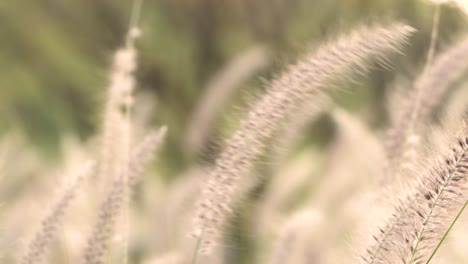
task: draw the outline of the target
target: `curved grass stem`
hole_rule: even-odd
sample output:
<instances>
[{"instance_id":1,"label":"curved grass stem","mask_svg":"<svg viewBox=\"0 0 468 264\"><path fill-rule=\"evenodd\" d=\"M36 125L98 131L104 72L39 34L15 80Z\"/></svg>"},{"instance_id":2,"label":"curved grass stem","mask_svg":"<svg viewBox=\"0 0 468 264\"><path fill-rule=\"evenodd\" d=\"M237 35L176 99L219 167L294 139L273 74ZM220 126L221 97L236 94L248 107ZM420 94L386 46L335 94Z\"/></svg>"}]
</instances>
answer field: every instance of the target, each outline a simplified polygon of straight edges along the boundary
<instances>
[{"instance_id":1,"label":"curved grass stem","mask_svg":"<svg viewBox=\"0 0 468 264\"><path fill-rule=\"evenodd\" d=\"M468 200L467 200L457 215L454 219L449 227L436 247L427 261L426 264L429 264L432 259L440 247L441 245L445 240L449 233L453 227L455 223L456 223L468 204Z\"/></svg>"},{"instance_id":2,"label":"curved grass stem","mask_svg":"<svg viewBox=\"0 0 468 264\"><path fill-rule=\"evenodd\" d=\"M192 258L191 263L192 264L197 264L198 253L199 253L200 248L203 234L204 230L204 227L203 227L199 236L196 241L195 247Z\"/></svg>"}]
</instances>

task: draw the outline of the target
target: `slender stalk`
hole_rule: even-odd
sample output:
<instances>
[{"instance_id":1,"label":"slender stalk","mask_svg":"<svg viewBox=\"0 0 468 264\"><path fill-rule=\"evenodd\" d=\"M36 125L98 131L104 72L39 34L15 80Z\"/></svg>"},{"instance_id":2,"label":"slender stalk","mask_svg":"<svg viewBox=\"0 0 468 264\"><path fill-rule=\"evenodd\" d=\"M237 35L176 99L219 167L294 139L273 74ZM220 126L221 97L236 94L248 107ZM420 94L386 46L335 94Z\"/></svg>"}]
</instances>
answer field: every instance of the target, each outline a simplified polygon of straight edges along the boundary
<instances>
[{"instance_id":1,"label":"slender stalk","mask_svg":"<svg viewBox=\"0 0 468 264\"><path fill-rule=\"evenodd\" d=\"M130 15L129 25L129 29L131 30L138 27L139 21L141 16L142 8L144 0L134 0L132 7L131 16ZM131 34L127 34L126 41L127 44L131 42Z\"/></svg>"},{"instance_id":2,"label":"slender stalk","mask_svg":"<svg viewBox=\"0 0 468 264\"><path fill-rule=\"evenodd\" d=\"M197 238L194 251L192 258L191 264L197 264L197 261L198 255L200 248L203 235L204 228L203 227L200 236Z\"/></svg>"},{"instance_id":3,"label":"slender stalk","mask_svg":"<svg viewBox=\"0 0 468 264\"><path fill-rule=\"evenodd\" d=\"M429 264L433 257L440 247L441 245L444 241L453 227L455 223L456 223L468 204L468 200L467 200L457 215L454 219L449 227L436 247L427 261L426 264Z\"/></svg>"},{"instance_id":4,"label":"slender stalk","mask_svg":"<svg viewBox=\"0 0 468 264\"><path fill-rule=\"evenodd\" d=\"M413 249L411 253L411 258L408 263L412 263L413 260L418 249L419 245L422 240L422 237L426 229L429 219L433 216L434 208L436 208L439 204L439 202L441 198L445 191L445 190L451 180L453 173L447 180L442 189L435 199L434 203L431 208L429 212L425 218L422 224L422 226L417 237L417 242Z\"/></svg>"},{"instance_id":5,"label":"slender stalk","mask_svg":"<svg viewBox=\"0 0 468 264\"><path fill-rule=\"evenodd\" d=\"M427 69L432 62L434 57L435 51L435 47L438 36L440 20L440 6L438 3L435 8L431 33L431 37L430 44L426 60L426 63L424 69L425 73Z\"/></svg>"}]
</instances>

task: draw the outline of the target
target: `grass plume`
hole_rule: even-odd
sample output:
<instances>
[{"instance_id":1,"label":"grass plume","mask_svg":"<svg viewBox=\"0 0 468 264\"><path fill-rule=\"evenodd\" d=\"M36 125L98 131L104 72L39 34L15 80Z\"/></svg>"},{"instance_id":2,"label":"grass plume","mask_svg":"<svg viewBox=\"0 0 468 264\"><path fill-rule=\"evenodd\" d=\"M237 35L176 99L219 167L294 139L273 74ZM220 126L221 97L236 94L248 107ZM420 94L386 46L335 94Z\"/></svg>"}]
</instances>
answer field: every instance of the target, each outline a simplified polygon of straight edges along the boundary
<instances>
[{"instance_id":1,"label":"grass plume","mask_svg":"<svg viewBox=\"0 0 468 264\"><path fill-rule=\"evenodd\" d=\"M240 180L253 167L255 159L262 153L265 146L265 140L270 138L288 116L293 114L299 105L308 100L312 105L317 95L326 91L326 85L339 78L347 77L357 67L364 67L366 62L373 57L382 58L387 52L397 50L414 30L406 25L397 23L386 26L365 27L354 31L348 35L307 54L297 63L287 68L285 72L272 82L266 92L254 105L241 123L239 128L227 142L224 149L217 159L215 166L211 171L199 203L199 209L196 215L196 224L193 232L201 241L201 251L207 253L218 242L226 219L230 214L235 203L234 197L238 189ZM199 236L203 229L203 236Z\"/></svg>"}]
</instances>

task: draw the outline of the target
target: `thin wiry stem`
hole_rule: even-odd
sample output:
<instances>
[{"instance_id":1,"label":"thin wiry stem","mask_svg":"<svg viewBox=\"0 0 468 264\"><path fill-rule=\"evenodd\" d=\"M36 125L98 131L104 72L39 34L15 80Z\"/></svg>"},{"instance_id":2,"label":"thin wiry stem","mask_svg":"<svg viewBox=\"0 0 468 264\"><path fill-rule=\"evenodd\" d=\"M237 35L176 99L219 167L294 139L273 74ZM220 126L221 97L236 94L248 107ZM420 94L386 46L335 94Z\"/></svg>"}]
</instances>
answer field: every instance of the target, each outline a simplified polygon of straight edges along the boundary
<instances>
[{"instance_id":1,"label":"thin wiry stem","mask_svg":"<svg viewBox=\"0 0 468 264\"><path fill-rule=\"evenodd\" d=\"M129 28L139 27L138 26L138 24L141 16L142 8L144 1L145 0L134 0L133 4L132 9L131 17L129 21Z\"/></svg>"},{"instance_id":2,"label":"thin wiry stem","mask_svg":"<svg viewBox=\"0 0 468 264\"><path fill-rule=\"evenodd\" d=\"M427 56L426 63L424 68L424 72L426 72L429 66L432 64L435 53L437 39L438 37L439 28L440 20L440 6L438 3L435 7L435 11L434 12L432 28L431 32L431 36L430 45Z\"/></svg>"},{"instance_id":3,"label":"thin wiry stem","mask_svg":"<svg viewBox=\"0 0 468 264\"><path fill-rule=\"evenodd\" d=\"M201 235L197 238L193 254L191 263L193 264L197 264L198 260L199 249L200 249L203 233L204 228L202 228Z\"/></svg>"},{"instance_id":4,"label":"thin wiry stem","mask_svg":"<svg viewBox=\"0 0 468 264\"><path fill-rule=\"evenodd\" d=\"M429 212L424 218L422 225L418 233L416 240L416 244L413 248L411 253L411 257L408 263L412 263L413 259L414 259L419 248L418 249L419 246L425 231L426 231L427 225L429 221L433 216L434 212L434 210L439 204L444 193L452 178L455 174L455 169L447 178L446 182L445 183L440 189L441 189L434 200L433 201L432 205ZM460 163L463 157L463 155L462 155L459 160L456 161L456 167Z\"/></svg>"},{"instance_id":5,"label":"thin wiry stem","mask_svg":"<svg viewBox=\"0 0 468 264\"><path fill-rule=\"evenodd\" d=\"M131 15L129 21L129 28L130 32L133 29L139 28L138 24L139 24L140 19L144 0L134 0L132 7L132 10ZM132 38L133 38L132 34L127 34L126 39L127 46L128 45L133 45L132 42Z\"/></svg>"},{"instance_id":6,"label":"thin wiry stem","mask_svg":"<svg viewBox=\"0 0 468 264\"><path fill-rule=\"evenodd\" d=\"M467 200L457 215L451 223L449 227L445 233L444 234L442 238L437 245L435 249L434 249L426 263L427 264L429 264L432 259L442 244L443 243L453 227L458 220L460 216L461 216L465 209L468 204L468 200Z\"/></svg>"}]
</instances>

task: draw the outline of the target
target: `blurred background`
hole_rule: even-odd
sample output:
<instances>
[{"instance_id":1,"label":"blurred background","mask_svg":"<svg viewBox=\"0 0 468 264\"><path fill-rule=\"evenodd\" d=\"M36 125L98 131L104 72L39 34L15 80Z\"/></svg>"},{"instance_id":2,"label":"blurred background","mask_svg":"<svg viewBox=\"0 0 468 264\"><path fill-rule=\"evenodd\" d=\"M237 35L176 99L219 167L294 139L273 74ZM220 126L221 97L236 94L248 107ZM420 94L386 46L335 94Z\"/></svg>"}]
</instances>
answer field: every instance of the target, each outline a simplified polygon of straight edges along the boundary
<instances>
[{"instance_id":1,"label":"blurred background","mask_svg":"<svg viewBox=\"0 0 468 264\"><path fill-rule=\"evenodd\" d=\"M144 36L137 43L139 53L138 92L155 102L155 110L151 122L169 125L171 132L166 157L179 166L191 160L181 149L181 138L198 99L215 73L237 55L254 46L261 45L269 50L270 62L240 88L228 105L239 105L238 100L245 100L242 94L252 94L267 80L303 51L358 24L395 20L404 21L419 30L404 56L391 64L391 70L378 68L354 85L360 87L339 102L356 109L371 104L381 110L388 79L393 79L396 73L407 77L416 73L427 49L434 8L423 0L330 0L325 1L303 0L154 0L145 2L140 21ZM0 125L0 133L21 133L42 152L53 159L59 156L61 138L64 134L73 133L85 140L98 129L101 108L107 82L107 74L113 52L122 44L128 27L132 1L116 0L93 0L71 1L47 0L16 0L0 2ZM463 18L459 11L445 6L442 11L440 44L451 39L463 24Z\"/></svg>"}]
</instances>

